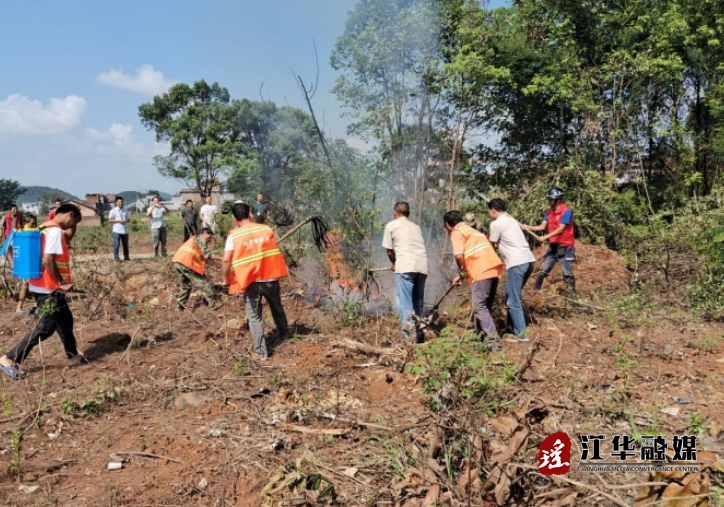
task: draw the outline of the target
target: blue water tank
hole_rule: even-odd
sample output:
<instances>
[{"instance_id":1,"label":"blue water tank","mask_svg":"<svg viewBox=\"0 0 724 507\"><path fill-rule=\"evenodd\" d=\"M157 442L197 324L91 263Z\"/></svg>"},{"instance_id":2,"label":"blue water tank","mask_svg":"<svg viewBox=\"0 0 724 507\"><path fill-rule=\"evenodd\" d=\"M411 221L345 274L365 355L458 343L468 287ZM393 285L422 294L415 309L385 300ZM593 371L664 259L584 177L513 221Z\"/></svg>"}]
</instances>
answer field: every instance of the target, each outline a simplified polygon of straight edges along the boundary
<instances>
[{"instance_id":1,"label":"blue water tank","mask_svg":"<svg viewBox=\"0 0 724 507\"><path fill-rule=\"evenodd\" d=\"M42 261L41 248L41 233L38 229L33 231L18 231L15 235L12 246L13 252L13 275L22 279L40 278L41 274Z\"/></svg>"}]
</instances>

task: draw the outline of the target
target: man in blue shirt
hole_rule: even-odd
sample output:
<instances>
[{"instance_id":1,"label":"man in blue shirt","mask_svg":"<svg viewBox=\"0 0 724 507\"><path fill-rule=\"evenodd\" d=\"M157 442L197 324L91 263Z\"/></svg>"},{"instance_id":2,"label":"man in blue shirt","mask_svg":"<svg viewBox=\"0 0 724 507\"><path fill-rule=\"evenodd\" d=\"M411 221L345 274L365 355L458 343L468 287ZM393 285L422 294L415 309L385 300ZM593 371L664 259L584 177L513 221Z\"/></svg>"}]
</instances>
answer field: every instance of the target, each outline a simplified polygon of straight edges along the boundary
<instances>
[{"instance_id":1,"label":"man in blue shirt","mask_svg":"<svg viewBox=\"0 0 724 507\"><path fill-rule=\"evenodd\" d=\"M124 200L121 196L116 198L116 207L111 210L109 214L109 222L112 223L113 243L113 253L115 262L120 262L119 251L119 246L121 243L123 247L124 261L130 261L129 255L128 224L130 221L130 215L127 209L124 208Z\"/></svg>"}]
</instances>

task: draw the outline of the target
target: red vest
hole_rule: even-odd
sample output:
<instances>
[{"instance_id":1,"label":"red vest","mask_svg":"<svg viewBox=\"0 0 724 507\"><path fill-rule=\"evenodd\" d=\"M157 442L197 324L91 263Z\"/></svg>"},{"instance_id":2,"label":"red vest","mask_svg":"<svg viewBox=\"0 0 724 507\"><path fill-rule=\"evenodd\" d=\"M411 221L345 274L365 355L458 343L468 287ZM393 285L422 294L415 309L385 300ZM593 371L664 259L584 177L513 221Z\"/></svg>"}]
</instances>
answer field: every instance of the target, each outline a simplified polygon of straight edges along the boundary
<instances>
[{"instance_id":1,"label":"red vest","mask_svg":"<svg viewBox=\"0 0 724 507\"><path fill-rule=\"evenodd\" d=\"M55 261L58 271L65 283L72 283L70 268L70 257L65 234L63 234L62 241L63 254L55 256ZM59 289L60 285L58 283L43 266L41 278L32 279L28 282L37 287L41 287L53 291ZM41 255L44 255L45 247L45 234L48 229L55 227L60 227L56 222L50 221L42 225L43 233L41 236Z\"/></svg>"},{"instance_id":2,"label":"red vest","mask_svg":"<svg viewBox=\"0 0 724 507\"><path fill-rule=\"evenodd\" d=\"M566 225L562 233L556 236L552 237L548 240L550 244L556 244L568 247L574 246L575 242L574 233L574 223L571 217L571 222ZM559 227L561 219L564 213L570 209L566 204L561 202L556 208L555 211L549 208L546 215L546 221L548 225L548 229L549 233L554 231Z\"/></svg>"}]
</instances>

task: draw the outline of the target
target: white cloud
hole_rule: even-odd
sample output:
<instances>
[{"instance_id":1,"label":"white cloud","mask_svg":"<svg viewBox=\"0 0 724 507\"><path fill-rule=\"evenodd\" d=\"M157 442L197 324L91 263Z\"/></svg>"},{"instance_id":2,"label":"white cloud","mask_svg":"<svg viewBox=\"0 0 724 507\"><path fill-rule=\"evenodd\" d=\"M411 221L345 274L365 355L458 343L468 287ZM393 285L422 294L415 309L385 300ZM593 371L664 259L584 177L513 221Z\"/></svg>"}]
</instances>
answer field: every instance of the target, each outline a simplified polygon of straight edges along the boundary
<instances>
[{"instance_id":1,"label":"white cloud","mask_svg":"<svg viewBox=\"0 0 724 507\"><path fill-rule=\"evenodd\" d=\"M133 142L133 129L132 125L113 123L107 131L102 131L92 128L86 129L86 134L90 140L102 143L111 143L119 147L130 146Z\"/></svg>"},{"instance_id":2,"label":"white cloud","mask_svg":"<svg viewBox=\"0 0 724 507\"><path fill-rule=\"evenodd\" d=\"M112 69L108 72L102 73L96 77L96 82L112 86L123 89L128 89L140 93L153 95L166 92L174 82L166 80L161 71L156 71L152 65L147 64L138 68L135 75L130 75L121 70Z\"/></svg>"},{"instance_id":3,"label":"white cloud","mask_svg":"<svg viewBox=\"0 0 724 507\"><path fill-rule=\"evenodd\" d=\"M51 98L46 108L41 102L19 94L11 94L5 100L0 102L0 132L5 132L17 134L54 134L61 133L71 130L79 124L83 117L88 104L84 98L75 95L71 95L64 98Z\"/></svg>"}]
</instances>

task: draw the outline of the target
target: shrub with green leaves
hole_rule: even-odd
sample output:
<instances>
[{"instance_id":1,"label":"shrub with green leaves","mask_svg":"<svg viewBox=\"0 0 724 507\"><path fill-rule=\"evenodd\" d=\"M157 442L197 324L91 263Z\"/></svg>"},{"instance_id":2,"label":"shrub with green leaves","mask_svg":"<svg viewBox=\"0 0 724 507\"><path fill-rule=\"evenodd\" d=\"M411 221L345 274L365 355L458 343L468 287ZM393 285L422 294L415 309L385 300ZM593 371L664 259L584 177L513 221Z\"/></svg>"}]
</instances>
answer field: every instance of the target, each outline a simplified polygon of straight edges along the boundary
<instances>
[{"instance_id":1,"label":"shrub with green leaves","mask_svg":"<svg viewBox=\"0 0 724 507\"><path fill-rule=\"evenodd\" d=\"M501 404L498 390L512 382L517 365L505 359L503 354L491 354L475 333L467 332L460 337L450 328L445 328L438 339L415 349L417 362L407 367L408 372L422 377L425 394L431 395L430 404L434 410L439 411L446 407L456 405L458 398L475 405L484 413L491 413Z\"/></svg>"}]
</instances>

